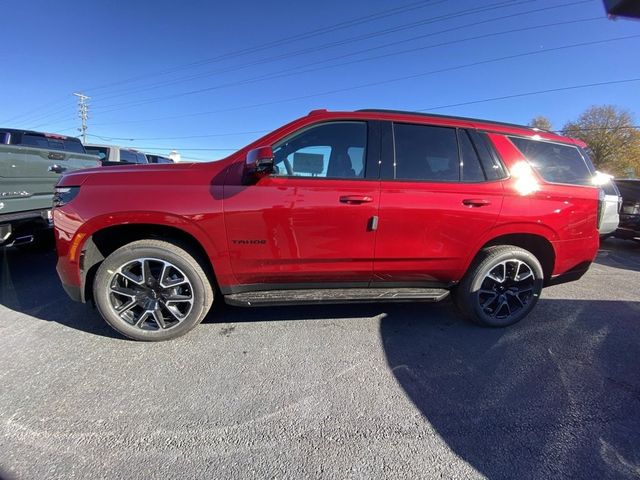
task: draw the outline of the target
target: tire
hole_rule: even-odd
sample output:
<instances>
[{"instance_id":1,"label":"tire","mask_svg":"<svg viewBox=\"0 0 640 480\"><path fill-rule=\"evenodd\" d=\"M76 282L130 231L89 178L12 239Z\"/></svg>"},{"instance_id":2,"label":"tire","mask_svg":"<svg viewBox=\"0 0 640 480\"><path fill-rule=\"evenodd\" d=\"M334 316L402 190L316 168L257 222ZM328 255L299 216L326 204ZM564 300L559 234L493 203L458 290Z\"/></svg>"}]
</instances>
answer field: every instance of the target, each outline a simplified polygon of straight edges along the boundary
<instances>
[{"instance_id":1,"label":"tire","mask_svg":"<svg viewBox=\"0 0 640 480\"><path fill-rule=\"evenodd\" d=\"M532 253L520 247L509 245L487 247L481 251L457 288L454 297L455 302L464 317L484 326L504 327L517 323L529 314L539 299L543 284L544 275L541 264Z\"/></svg>"},{"instance_id":2,"label":"tire","mask_svg":"<svg viewBox=\"0 0 640 480\"><path fill-rule=\"evenodd\" d=\"M173 339L185 334L201 322L211 307L214 296L210 280L197 261L188 251L169 242L154 240L140 240L128 244L116 250L105 259L97 270L93 286L94 301L100 314L112 328L129 338L142 341L161 341Z\"/></svg>"}]
</instances>

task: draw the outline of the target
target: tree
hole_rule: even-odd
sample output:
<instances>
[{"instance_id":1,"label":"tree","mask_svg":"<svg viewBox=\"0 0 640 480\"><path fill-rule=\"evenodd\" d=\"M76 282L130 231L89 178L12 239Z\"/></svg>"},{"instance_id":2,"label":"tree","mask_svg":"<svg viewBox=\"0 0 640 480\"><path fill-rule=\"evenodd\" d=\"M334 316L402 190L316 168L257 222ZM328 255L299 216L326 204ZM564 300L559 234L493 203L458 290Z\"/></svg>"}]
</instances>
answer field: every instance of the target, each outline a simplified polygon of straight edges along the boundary
<instances>
[{"instance_id":1,"label":"tree","mask_svg":"<svg viewBox=\"0 0 640 480\"><path fill-rule=\"evenodd\" d=\"M552 130L552 126L551 122L547 117L540 115L535 117L529 122L529 126L540 129L545 130Z\"/></svg>"},{"instance_id":2,"label":"tree","mask_svg":"<svg viewBox=\"0 0 640 480\"><path fill-rule=\"evenodd\" d=\"M566 124L563 129L564 134L584 141L588 146L588 150L597 169L618 176L634 176L640 174L640 131L635 127L631 113L626 110L610 105L592 106L580 115L577 120Z\"/></svg>"}]
</instances>

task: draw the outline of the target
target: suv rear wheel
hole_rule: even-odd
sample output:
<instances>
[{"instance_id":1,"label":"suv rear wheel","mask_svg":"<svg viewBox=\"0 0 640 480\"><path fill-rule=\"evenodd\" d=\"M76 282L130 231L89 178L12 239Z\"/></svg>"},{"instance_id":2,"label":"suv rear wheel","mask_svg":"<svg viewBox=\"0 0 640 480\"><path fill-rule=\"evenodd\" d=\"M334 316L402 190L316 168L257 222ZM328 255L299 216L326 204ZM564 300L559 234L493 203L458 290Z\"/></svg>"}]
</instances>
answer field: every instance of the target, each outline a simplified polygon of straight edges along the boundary
<instances>
[{"instance_id":1,"label":"suv rear wheel","mask_svg":"<svg viewBox=\"0 0 640 480\"><path fill-rule=\"evenodd\" d=\"M185 250L171 243L154 240L141 240L126 245L115 251L105 259L97 271L94 283L94 297L98 310L110 326L122 334L135 340L154 341L173 339L186 333L202 321L213 301L213 291L207 276L196 260Z\"/></svg>"},{"instance_id":2,"label":"suv rear wheel","mask_svg":"<svg viewBox=\"0 0 640 480\"><path fill-rule=\"evenodd\" d=\"M458 307L466 317L480 324L495 327L502 327L514 324L528 315L535 305L542 289L544 275L540 262L531 252L516 246L504 245L485 248L474 262L455 292L455 300Z\"/></svg>"}]
</instances>

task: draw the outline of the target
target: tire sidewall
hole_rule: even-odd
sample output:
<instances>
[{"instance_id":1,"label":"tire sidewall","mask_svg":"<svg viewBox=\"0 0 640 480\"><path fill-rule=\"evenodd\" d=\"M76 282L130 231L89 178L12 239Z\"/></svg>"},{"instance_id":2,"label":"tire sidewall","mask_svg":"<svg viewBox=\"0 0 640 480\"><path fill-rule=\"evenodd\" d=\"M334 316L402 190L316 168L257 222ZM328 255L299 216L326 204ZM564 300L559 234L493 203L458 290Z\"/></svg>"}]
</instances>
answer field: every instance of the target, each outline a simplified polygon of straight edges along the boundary
<instances>
[{"instance_id":1,"label":"tire sidewall","mask_svg":"<svg viewBox=\"0 0 640 480\"><path fill-rule=\"evenodd\" d=\"M94 284L94 298L97 308L102 316L109 325L120 333L135 340L152 341L169 340L185 334L199 323L208 309L207 289L205 284L206 278L202 278L191 262L197 265L194 259L185 252L183 257L173 252L159 247L147 246L133 246L127 245L116 251L104 260L97 271ZM128 323L117 314L109 299L109 290L114 271L126 264L140 258L155 258L168 261L181 270L191 283L194 297L193 307L189 315L176 326L167 330L145 331Z\"/></svg>"},{"instance_id":2,"label":"tire sidewall","mask_svg":"<svg viewBox=\"0 0 640 480\"><path fill-rule=\"evenodd\" d=\"M543 270L539 262L535 256L527 251L518 248L511 251L506 251L498 255L491 256L484 261L480 263L470 283L468 293L472 313L481 324L494 327L505 327L514 324L518 322L528 315L535 306L540 296L543 284L544 276ZM516 259L525 262L535 275L532 297L524 308L517 314L504 319L499 319L488 316L481 307L478 300L478 292L486 276L497 264L509 259Z\"/></svg>"}]
</instances>

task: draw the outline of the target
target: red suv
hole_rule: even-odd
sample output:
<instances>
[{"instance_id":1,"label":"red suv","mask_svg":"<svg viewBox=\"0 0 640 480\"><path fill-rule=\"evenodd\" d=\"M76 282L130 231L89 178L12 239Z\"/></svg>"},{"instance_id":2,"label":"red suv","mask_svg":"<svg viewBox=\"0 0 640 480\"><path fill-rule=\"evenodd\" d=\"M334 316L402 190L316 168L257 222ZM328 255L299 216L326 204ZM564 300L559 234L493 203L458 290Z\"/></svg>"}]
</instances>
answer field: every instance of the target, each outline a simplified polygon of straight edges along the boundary
<instances>
[{"instance_id":1,"label":"red suv","mask_svg":"<svg viewBox=\"0 0 640 480\"><path fill-rule=\"evenodd\" d=\"M598 225L602 193L592 185L592 168L581 142L529 127L474 119L394 111L327 112L321 109L282 127L219 162L133 166L86 170L65 175L56 187L54 218L59 259L57 269L67 293L77 301L93 300L107 322L122 334L137 340L166 340L186 333L201 321L216 299L234 305L249 306L353 302L438 301L451 294L463 315L481 324L502 327L519 321L532 310L544 286L581 278L593 260L599 245Z\"/></svg>"}]
</instances>

